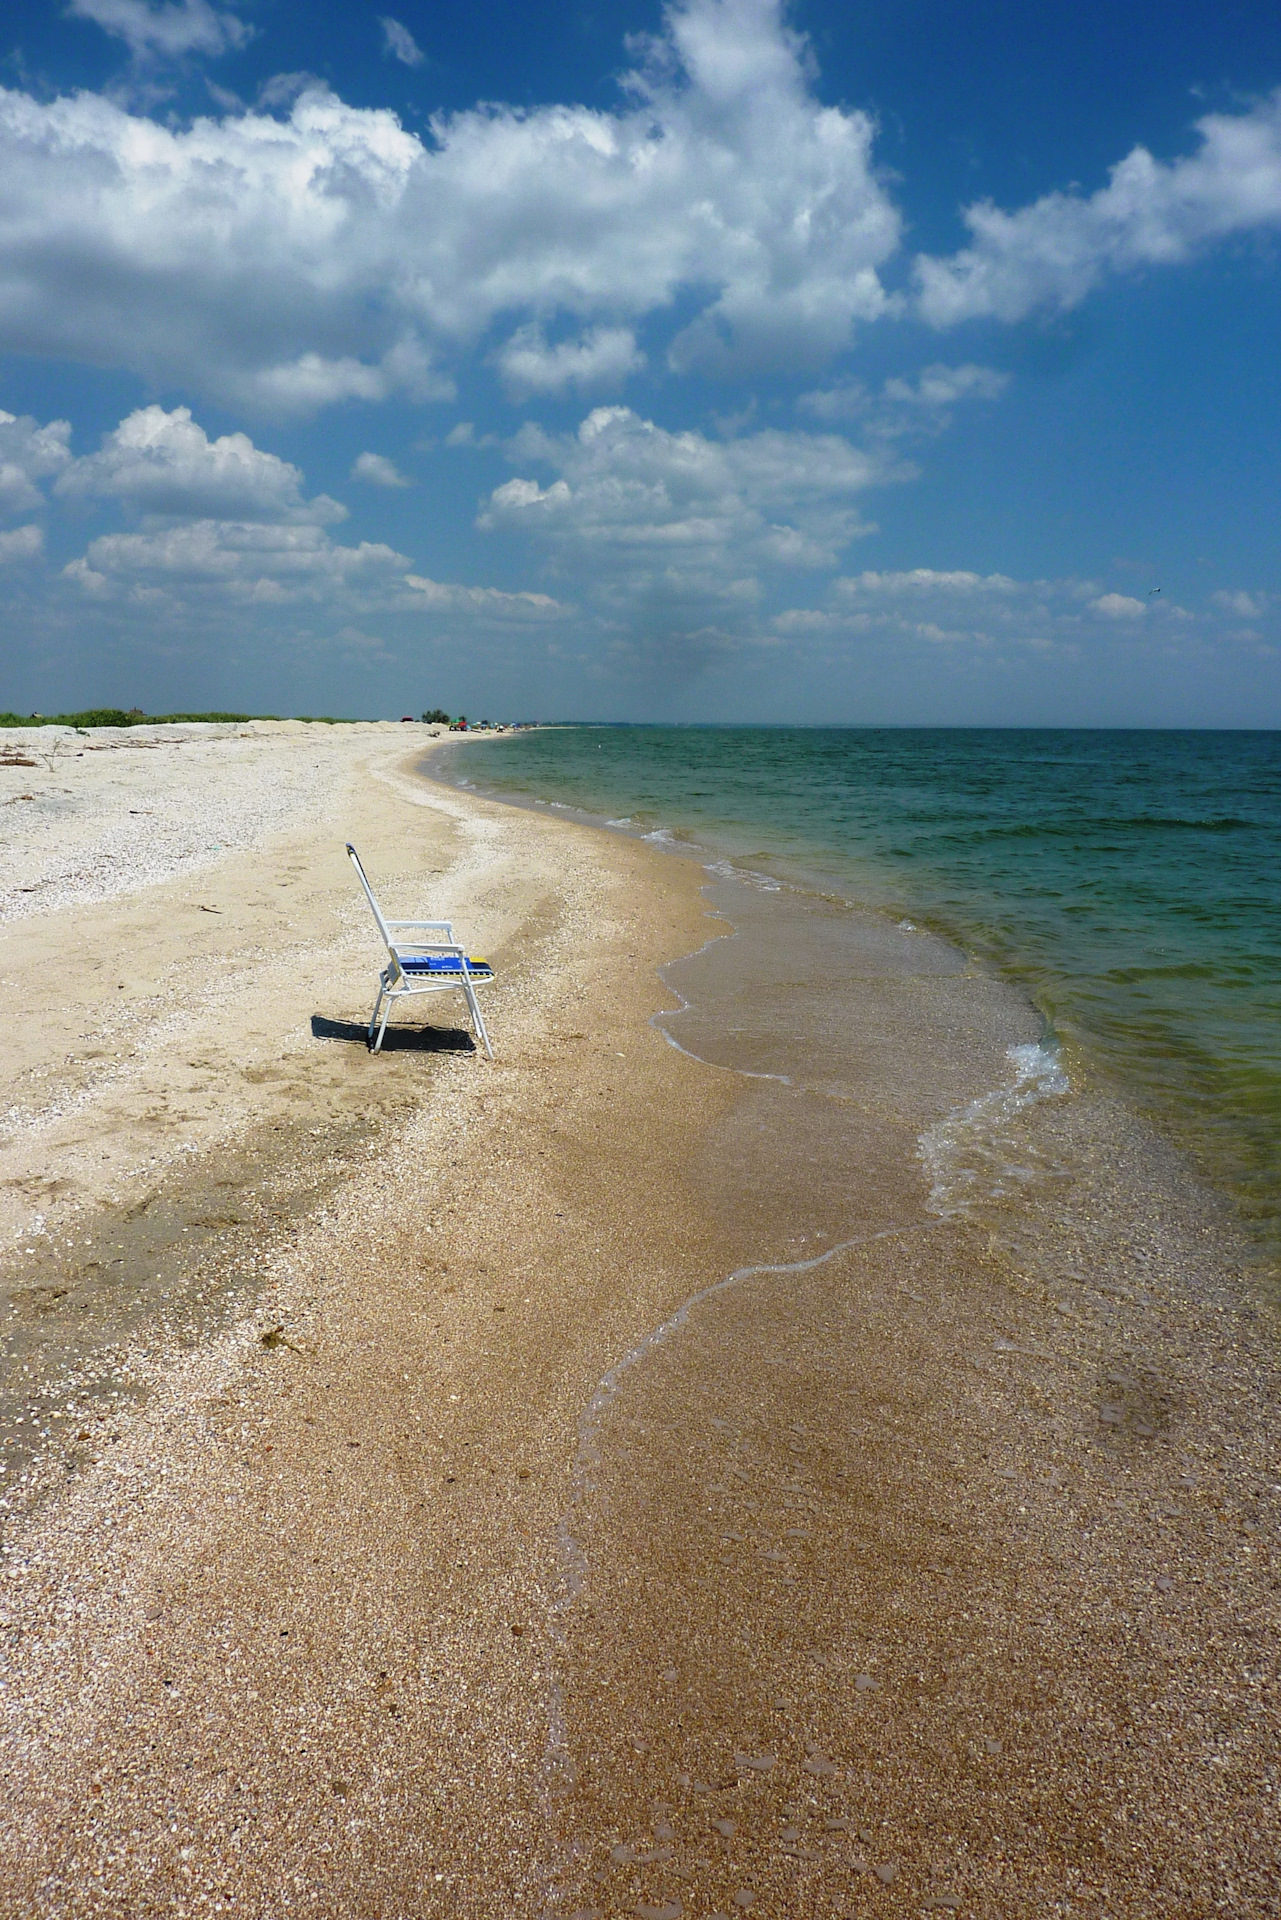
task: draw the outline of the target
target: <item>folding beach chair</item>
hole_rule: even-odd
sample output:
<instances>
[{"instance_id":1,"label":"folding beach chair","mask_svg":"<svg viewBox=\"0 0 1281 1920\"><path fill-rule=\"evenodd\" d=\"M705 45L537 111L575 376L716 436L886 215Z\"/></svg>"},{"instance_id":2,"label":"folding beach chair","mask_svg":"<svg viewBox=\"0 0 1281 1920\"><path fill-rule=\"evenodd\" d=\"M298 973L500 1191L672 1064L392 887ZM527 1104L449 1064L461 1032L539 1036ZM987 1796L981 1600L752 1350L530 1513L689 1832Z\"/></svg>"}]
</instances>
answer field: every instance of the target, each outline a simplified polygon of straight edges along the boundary
<instances>
[{"instance_id":1,"label":"folding beach chair","mask_svg":"<svg viewBox=\"0 0 1281 1920\"><path fill-rule=\"evenodd\" d=\"M466 999L476 1033L492 1061L493 1051L475 993L475 983L492 980L494 972L486 961L468 956L464 947L455 941L451 923L440 921L389 921L384 918L354 847L347 842L346 849L360 881L390 958L381 974L378 995L369 1026L369 1041L372 1052L381 1049L393 1000L423 993L461 990Z\"/></svg>"}]
</instances>

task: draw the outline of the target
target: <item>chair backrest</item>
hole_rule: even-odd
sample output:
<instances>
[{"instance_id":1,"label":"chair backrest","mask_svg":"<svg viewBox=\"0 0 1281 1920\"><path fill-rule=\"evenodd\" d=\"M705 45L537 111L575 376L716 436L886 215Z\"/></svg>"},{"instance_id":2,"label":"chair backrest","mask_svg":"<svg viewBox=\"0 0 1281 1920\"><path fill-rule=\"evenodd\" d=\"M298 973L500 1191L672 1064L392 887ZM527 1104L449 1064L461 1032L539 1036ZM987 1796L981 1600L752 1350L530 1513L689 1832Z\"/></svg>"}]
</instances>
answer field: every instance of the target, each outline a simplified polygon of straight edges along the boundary
<instances>
[{"instance_id":1,"label":"chair backrest","mask_svg":"<svg viewBox=\"0 0 1281 1920\"><path fill-rule=\"evenodd\" d=\"M346 843L346 850L356 871L381 935L390 954L394 954L389 929L372 890L356 850L350 843Z\"/></svg>"}]
</instances>

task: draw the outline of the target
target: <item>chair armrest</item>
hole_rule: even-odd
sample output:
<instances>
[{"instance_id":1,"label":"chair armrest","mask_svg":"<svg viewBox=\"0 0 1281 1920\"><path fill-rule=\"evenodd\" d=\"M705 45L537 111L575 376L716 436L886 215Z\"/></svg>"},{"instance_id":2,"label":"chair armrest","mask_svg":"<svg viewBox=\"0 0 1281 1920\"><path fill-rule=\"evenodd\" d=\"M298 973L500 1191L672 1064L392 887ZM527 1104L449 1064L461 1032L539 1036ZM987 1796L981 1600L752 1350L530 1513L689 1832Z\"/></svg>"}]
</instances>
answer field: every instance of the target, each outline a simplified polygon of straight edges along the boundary
<instances>
[{"instance_id":1,"label":"chair armrest","mask_svg":"<svg viewBox=\"0 0 1281 1920\"><path fill-rule=\"evenodd\" d=\"M452 936L452 923L434 920L387 920L385 923L389 929L409 931L441 931Z\"/></svg>"}]
</instances>

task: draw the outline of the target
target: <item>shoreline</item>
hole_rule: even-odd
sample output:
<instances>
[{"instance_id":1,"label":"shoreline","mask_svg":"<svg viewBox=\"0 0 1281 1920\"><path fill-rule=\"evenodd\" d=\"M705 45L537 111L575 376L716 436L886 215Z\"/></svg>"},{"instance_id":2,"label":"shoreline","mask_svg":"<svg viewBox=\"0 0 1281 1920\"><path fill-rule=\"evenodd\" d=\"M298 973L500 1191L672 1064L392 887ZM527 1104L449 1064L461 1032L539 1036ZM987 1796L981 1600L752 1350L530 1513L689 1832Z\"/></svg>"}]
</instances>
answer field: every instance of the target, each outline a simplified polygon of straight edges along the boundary
<instances>
[{"instance_id":1,"label":"shoreline","mask_svg":"<svg viewBox=\"0 0 1281 1920\"><path fill-rule=\"evenodd\" d=\"M382 1159L347 1167L335 1192L281 1237L254 1315L191 1354L26 1534L5 1617L22 1631L5 1694L12 1913L297 1912L729 1912L742 1892L763 1915L841 1912L859 1888L898 1911L1150 1913L1171 1897L1207 1914L1223 1895L1226 1856L1242 1912L1268 1898L1253 1763L1240 1755L1183 1831L1165 1803L1203 1775L1206 1690L1223 1703L1213 1746L1267 1735L1251 1637L1229 1658L1224 1629L1270 1627L1258 1484L1267 1438L1224 1390L1261 1387L1267 1352L1229 1300L1194 1355L1196 1203L1120 1251L1152 1268L1147 1302L1118 1301L1105 1246L1078 1293L1011 1263L980 1223L927 1218L906 1091L874 1077L860 1137L862 1243L791 1257L817 1231L811 1094L665 1044L663 967L711 1035L744 942L719 939L700 872L631 840L414 782L400 753L366 803L404 885L442 887L469 942L494 955L496 1067L457 1054L388 1055L382 1077L422 1066L410 1100L381 1116ZM971 991L947 967L877 975L877 1017ZM307 980L373 980L373 944L353 907ZM1161 1701L1157 1782L1134 1763L1134 1714ZM566 1532L585 1564L586 1586L566 1585ZM291 1345L263 1347L262 1322L280 1319ZM1088 1246L1089 1194L1081 1196L1074 1249Z\"/></svg>"},{"instance_id":2,"label":"shoreline","mask_svg":"<svg viewBox=\"0 0 1281 1920\"><path fill-rule=\"evenodd\" d=\"M993 751L988 785L932 734L901 752L865 730L836 728L820 753L803 730L779 729L772 749L752 729L725 729L698 750L678 730L648 729L631 745L607 729L585 728L553 752L543 742L510 743L495 756L454 753L444 765L485 795L556 811L702 856L713 872L756 871L762 881L887 912L954 942L980 967L1020 986L1037 1001L1072 1078L1106 1086L1160 1129L1216 1188L1229 1194L1252 1241L1264 1284L1281 1300L1281 1226L1276 1146L1281 1094L1276 970L1266 964L1274 938L1263 903L1275 892L1275 840L1255 780L1269 760L1230 758L1218 811L1196 741L1178 734L1144 771L1151 791L1143 817L1129 818L1129 794L1106 755L1086 756L1101 790L1092 803L1066 790L1052 735L1038 735L1052 764L1048 791L1039 795L1026 752Z\"/></svg>"}]
</instances>

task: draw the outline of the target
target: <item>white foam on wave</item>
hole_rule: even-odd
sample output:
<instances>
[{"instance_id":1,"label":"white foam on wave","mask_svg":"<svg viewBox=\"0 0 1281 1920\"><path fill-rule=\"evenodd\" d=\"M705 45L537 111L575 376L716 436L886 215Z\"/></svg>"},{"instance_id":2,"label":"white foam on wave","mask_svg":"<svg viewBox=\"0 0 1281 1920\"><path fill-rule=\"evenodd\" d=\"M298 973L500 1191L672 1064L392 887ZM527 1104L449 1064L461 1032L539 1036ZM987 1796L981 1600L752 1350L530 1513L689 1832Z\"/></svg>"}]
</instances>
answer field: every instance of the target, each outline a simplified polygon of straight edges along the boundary
<instances>
[{"instance_id":1,"label":"white foam on wave","mask_svg":"<svg viewBox=\"0 0 1281 1920\"><path fill-rule=\"evenodd\" d=\"M620 818L607 820L606 824L611 827L616 828L626 828L634 826L638 824L636 820L628 815Z\"/></svg>"},{"instance_id":2,"label":"white foam on wave","mask_svg":"<svg viewBox=\"0 0 1281 1920\"><path fill-rule=\"evenodd\" d=\"M774 1081L789 1086L793 1084L792 1079L786 1075L732 1066L710 1060L685 1046L673 1036L663 1022L674 1014L689 1011L694 1004L672 983L666 979L666 967L658 969L667 991L674 993L681 1004L677 1009L664 1009L650 1018L649 1025L657 1030L672 1048L686 1057L717 1070L733 1073L744 1079L758 1079ZM686 959L695 958L723 936L712 935L695 953L681 957ZM738 939L736 931L729 937Z\"/></svg>"},{"instance_id":3,"label":"white foam on wave","mask_svg":"<svg viewBox=\"0 0 1281 1920\"><path fill-rule=\"evenodd\" d=\"M545 1818L550 1816L556 1802L577 1783L578 1775L569 1744L568 1723L561 1669L568 1643L568 1619L589 1584L590 1569L587 1553L579 1537L580 1514L598 1491L602 1430L618 1398L624 1377L679 1334L701 1306L725 1292L764 1277L808 1274L853 1249L934 1230L938 1222L912 1221L843 1240L817 1254L796 1261L752 1264L737 1269L689 1295L665 1321L649 1330L604 1373L579 1417L576 1448L571 1465L567 1505L557 1525L556 1542L559 1564L559 1590L548 1607L550 1655L547 1679L548 1735L541 1771L541 1796Z\"/></svg>"},{"instance_id":4,"label":"white foam on wave","mask_svg":"<svg viewBox=\"0 0 1281 1920\"><path fill-rule=\"evenodd\" d=\"M648 843L664 846L673 846L677 843L675 837L670 830L660 827L646 833L641 837Z\"/></svg>"},{"instance_id":5,"label":"white foam on wave","mask_svg":"<svg viewBox=\"0 0 1281 1920\"><path fill-rule=\"evenodd\" d=\"M1040 1042L1011 1046L1006 1054L1014 1070L1012 1083L981 1096L921 1134L917 1150L932 1183L927 1208L940 1217L963 1215L974 1202L1008 1197L1045 1177L1050 1168L1016 1134L1018 1118L1028 1109L1046 1099L1067 1094L1070 1084L1057 1050Z\"/></svg>"},{"instance_id":6,"label":"white foam on wave","mask_svg":"<svg viewBox=\"0 0 1281 1920\"><path fill-rule=\"evenodd\" d=\"M763 892L782 892L782 884L768 876L751 870L738 868L727 858L705 866L705 871L720 878L729 879Z\"/></svg>"}]
</instances>

